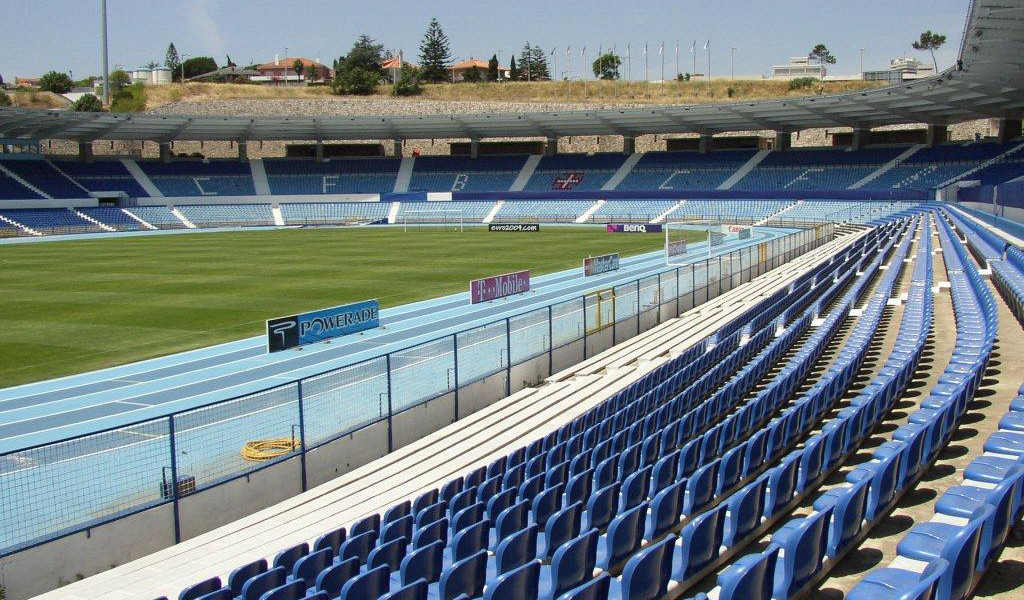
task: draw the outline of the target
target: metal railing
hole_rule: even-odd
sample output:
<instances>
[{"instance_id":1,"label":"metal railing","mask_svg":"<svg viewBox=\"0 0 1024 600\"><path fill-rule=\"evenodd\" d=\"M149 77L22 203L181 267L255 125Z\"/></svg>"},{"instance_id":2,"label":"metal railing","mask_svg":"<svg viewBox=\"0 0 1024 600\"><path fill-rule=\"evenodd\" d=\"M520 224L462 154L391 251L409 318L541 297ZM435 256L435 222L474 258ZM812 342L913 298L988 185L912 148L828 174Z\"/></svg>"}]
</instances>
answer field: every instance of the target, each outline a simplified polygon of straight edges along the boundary
<instances>
[{"instance_id":1,"label":"metal railing","mask_svg":"<svg viewBox=\"0 0 1024 600\"><path fill-rule=\"evenodd\" d=\"M513 383L513 368L530 360L547 361L547 373L554 370L556 351L580 343L584 359L607 347L607 328L614 344L641 333L641 315L661 323L663 308L674 316L832 239L833 226L821 225L614 286L611 296L595 297L593 292L322 373L235 398L0 455L0 557L168 503L173 503L175 539L181 541L180 499L296 457L301 463L301 489L307 489L307 453L378 422L388 422L388 452L394 449L391 422L396 415L430 401L452 395L455 419L459 418L459 394L469 385L490 377L504 378L504 396L534 382ZM288 448L280 456L263 462L249 462L241 452L246 443L256 440L276 440Z\"/></svg>"}]
</instances>

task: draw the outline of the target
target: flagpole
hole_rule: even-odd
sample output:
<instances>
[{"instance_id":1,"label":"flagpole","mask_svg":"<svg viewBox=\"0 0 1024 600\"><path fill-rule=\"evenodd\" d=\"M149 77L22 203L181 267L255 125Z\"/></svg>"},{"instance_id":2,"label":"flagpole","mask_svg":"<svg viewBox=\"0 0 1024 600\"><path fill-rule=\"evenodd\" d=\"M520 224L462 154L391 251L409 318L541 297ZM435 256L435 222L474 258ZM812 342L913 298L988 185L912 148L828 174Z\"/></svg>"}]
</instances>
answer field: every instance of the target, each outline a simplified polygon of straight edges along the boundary
<instances>
[{"instance_id":1,"label":"flagpole","mask_svg":"<svg viewBox=\"0 0 1024 600\"><path fill-rule=\"evenodd\" d=\"M680 72L679 46L679 40L676 40L675 47L675 57L676 79L678 79Z\"/></svg>"},{"instance_id":2,"label":"flagpole","mask_svg":"<svg viewBox=\"0 0 1024 600\"><path fill-rule=\"evenodd\" d=\"M708 70L707 78L709 82L711 80L711 76L712 71L711 66L711 49L710 40L708 40L706 48L708 57L708 67L707 72Z\"/></svg>"},{"instance_id":3,"label":"flagpole","mask_svg":"<svg viewBox=\"0 0 1024 600\"><path fill-rule=\"evenodd\" d=\"M649 70L648 63L649 65L648 54L648 45L645 41L644 53L645 67L645 83L649 81Z\"/></svg>"},{"instance_id":4,"label":"flagpole","mask_svg":"<svg viewBox=\"0 0 1024 600\"><path fill-rule=\"evenodd\" d=\"M665 80L665 65L664 46L664 42L663 40L659 51L661 59L661 77L660 77L662 84Z\"/></svg>"},{"instance_id":5,"label":"flagpole","mask_svg":"<svg viewBox=\"0 0 1024 600\"><path fill-rule=\"evenodd\" d=\"M695 39L691 47L691 52L693 60L693 69L691 73L691 77L696 77L696 64L697 60L695 48L696 44L696 40Z\"/></svg>"},{"instance_id":6,"label":"flagpole","mask_svg":"<svg viewBox=\"0 0 1024 600\"><path fill-rule=\"evenodd\" d=\"M626 77L627 81L631 81L631 42L627 44L627 75Z\"/></svg>"}]
</instances>

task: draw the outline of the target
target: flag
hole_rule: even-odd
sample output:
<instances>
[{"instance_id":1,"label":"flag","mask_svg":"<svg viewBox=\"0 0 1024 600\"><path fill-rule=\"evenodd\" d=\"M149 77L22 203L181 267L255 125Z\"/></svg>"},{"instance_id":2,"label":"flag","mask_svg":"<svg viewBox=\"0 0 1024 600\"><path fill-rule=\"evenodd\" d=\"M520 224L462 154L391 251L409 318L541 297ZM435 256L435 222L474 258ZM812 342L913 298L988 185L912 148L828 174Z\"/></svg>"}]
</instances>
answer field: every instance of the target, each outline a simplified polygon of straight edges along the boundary
<instances>
[{"instance_id":1,"label":"flag","mask_svg":"<svg viewBox=\"0 0 1024 600\"><path fill-rule=\"evenodd\" d=\"M581 50L581 57L585 57L586 53L586 46L585 44Z\"/></svg>"},{"instance_id":2,"label":"flag","mask_svg":"<svg viewBox=\"0 0 1024 600\"><path fill-rule=\"evenodd\" d=\"M662 42L660 47L659 48L659 55L663 55L664 49L664 42Z\"/></svg>"},{"instance_id":3,"label":"flag","mask_svg":"<svg viewBox=\"0 0 1024 600\"><path fill-rule=\"evenodd\" d=\"M569 56L571 52L571 46L567 46L566 53L567 56Z\"/></svg>"},{"instance_id":4,"label":"flag","mask_svg":"<svg viewBox=\"0 0 1024 600\"><path fill-rule=\"evenodd\" d=\"M691 46L691 50L690 48L691 53L695 52L696 41L695 40Z\"/></svg>"},{"instance_id":5,"label":"flag","mask_svg":"<svg viewBox=\"0 0 1024 600\"><path fill-rule=\"evenodd\" d=\"M707 50L710 48L710 40L708 40L702 49Z\"/></svg>"},{"instance_id":6,"label":"flag","mask_svg":"<svg viewBox=\"0 0 1024 600\"><path fill-rule=\"evenodd\" d=\"M643 54L646 56L648 52L648 46L646 42L645 42Z\"/></svg>"},{"instance_id":7,"label":"flag","mask_svg":"<svg viewBox=\"0 0 1024 600\"><path fill-rule=\"evenodd\" d=\"M550 54L553 56L554 56L556 51L556 47L553 47L553 48Z\"/></svg>"}]
</instances>

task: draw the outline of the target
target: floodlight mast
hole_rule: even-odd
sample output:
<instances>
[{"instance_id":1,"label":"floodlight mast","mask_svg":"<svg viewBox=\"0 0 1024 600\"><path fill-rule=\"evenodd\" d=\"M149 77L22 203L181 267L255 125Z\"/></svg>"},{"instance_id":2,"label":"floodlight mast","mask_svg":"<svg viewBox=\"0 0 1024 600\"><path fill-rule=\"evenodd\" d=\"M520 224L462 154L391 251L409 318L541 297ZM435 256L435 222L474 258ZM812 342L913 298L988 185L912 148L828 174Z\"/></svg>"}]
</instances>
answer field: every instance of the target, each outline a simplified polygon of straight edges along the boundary
<instances>
[{"instance_id":1,"label":"floodlight mast","mask_svg":"<svg viewBox=\"0 0 1024 600\"><path fill-rule=\"evenodd\" d=\"M101 6L101 42L102 46L101 50L103 74L103 88L102 92L104 105L108 105L110 100L109 89L108 43L107 12L107 4L106 0L100 0Z\"/></svg>"}]
</instances>

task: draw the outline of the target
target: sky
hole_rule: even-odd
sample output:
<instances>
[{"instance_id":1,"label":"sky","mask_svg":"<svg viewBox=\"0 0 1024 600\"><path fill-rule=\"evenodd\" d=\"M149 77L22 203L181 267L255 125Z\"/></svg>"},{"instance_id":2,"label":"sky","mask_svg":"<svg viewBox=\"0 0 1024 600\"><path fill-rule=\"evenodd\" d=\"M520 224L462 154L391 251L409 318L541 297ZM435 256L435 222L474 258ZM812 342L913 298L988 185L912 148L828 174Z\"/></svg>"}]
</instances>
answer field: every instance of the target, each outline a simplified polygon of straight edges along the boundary
<instances>
[{"instance_id":1,"label":"sky","mask_svg":"<svg viewBox=\"0 0 1024 600\"><path fill-rule=\"evenodd\" d=\"M681 72L693 71L691 45L696 41L697 73L707 73L706 41L711 43L711 75L729 75L734 46L736 76L770 75L772 65L785 64L791 56L805 55L815 44L825 43L838 59L829 74L857 74L860 69L860 48L864 47L864 67L868 70L886 68L890 59L903 56L930 57L911 48L911 44L926 28L947 35L947 45L938 52L940 70L956 59L969 0L674 0L472 0L392 0L388 2L332 0L108 0L110 67L135 68L152 60L163 63L168 43L173 42L182 55L212 56L222 65L227 54L239 65L273 60L275 54L319 58L327 64L347 51L356 37L364 33L415 62L423 32L432 17L437 17L450 40L453 54L458 60L500 53L502 65L528 41L555 53L555 69L564 76L583 76L581 49L586 46L587 63L593 61L599 49L613 47L623 56L630 45L632 79L644 79L644 47L647 43L650 79L661 79L659 48L664 41L665 72L670 78L675 72L675 48L678 39ZM10 83L17 76L37 76L49 70L70 71L76 79L101 73L99 0L3 0L4 25L0 41L0 74Z\"/></svg>"}]
</instances>

